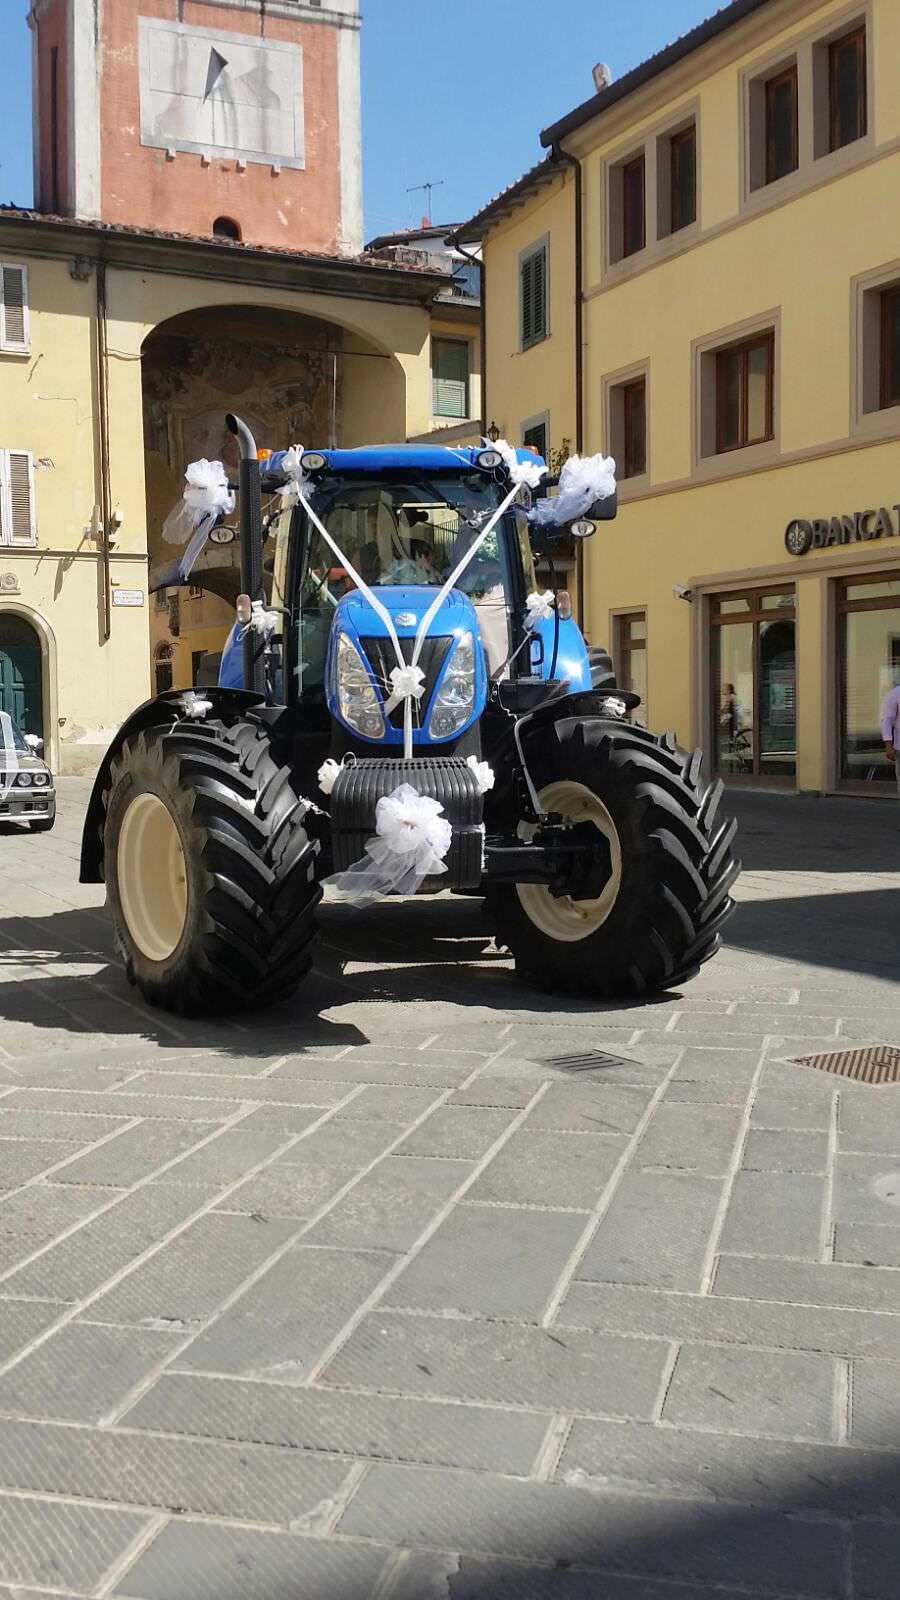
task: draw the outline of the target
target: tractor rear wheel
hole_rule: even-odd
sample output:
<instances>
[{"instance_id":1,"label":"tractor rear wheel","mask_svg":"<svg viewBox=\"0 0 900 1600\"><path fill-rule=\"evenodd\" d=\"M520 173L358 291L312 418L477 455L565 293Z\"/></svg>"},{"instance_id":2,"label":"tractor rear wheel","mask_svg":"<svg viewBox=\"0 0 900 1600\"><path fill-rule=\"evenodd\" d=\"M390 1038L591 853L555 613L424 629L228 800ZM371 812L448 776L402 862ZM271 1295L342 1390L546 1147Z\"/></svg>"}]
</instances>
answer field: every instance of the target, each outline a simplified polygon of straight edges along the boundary
<instances>
[{"instance_id":1,"label":"tractor rear wheel","mask_svg":"<svg viewBox=\"0 0 900 1600\"><path fill-rule=\"evenodd\" d=\"M215 1013L276 1002L290 993L311 965L315 908L322 894L315 877L316 846L302 826L306 805L293 787L290 768L275 761L268 732L252 715L231 725L216 721L180 723L170 730L155 728L128 738L113 765L105 799L104 874L117 943L129 978L153 1004L183 1014Z\"/></svg>"},{"instance_id":2,"label":"tractor rear wheel","mask_svg":"<svg viewBox=\"0 0 900 1600\"><path fill-rule=\"evenodd\" d=\"M559 723L529 767L543 807L575 823L591 822L609 844L611 873L600 894L586 899L555 897L542 884L498 885L489 891L487 902L499 940L515 957L517 974L530 985L547 991L612 998L671 988L689 977L719 948L721 928L734 907L728 892L740 868L730 853L737 823L717 818L722 784L706 785L700 777L700 754L680 751L671 735L657 737L638 727L589 719L568 719ZM519 830L523 838L535 830L522 823Z\"/></svg>"}]
</instances>

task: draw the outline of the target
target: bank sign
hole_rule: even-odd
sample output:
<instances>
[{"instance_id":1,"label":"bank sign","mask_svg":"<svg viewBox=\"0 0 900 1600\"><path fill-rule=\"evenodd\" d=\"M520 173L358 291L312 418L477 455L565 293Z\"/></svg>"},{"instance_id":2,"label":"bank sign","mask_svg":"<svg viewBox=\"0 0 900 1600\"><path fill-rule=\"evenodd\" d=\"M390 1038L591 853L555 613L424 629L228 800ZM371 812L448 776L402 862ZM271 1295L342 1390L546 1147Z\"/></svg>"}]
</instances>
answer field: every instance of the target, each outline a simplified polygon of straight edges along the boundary
<instances>
[{"instance_id":1,"label":"bank sign","mask_svg":"<svg viewBox=\"0 0 900 1600\"><path fill-rule=\"evenodd\" d=\"M789 554L800 557L815 549L883 538L900 536L900 502L889 508L883 506L825 519L793 519L787 526L784 537L785 546Z\"/></svg>"}]
</instances>

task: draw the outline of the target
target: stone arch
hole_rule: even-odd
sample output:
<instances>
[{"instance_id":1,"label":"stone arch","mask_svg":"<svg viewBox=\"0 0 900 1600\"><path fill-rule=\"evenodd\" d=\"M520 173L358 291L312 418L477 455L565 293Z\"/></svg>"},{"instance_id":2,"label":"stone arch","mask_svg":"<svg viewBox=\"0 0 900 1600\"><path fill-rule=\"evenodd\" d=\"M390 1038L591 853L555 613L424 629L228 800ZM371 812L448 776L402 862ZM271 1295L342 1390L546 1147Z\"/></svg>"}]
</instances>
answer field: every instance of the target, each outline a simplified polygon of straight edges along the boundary
<instances>
[{"instance_id":1,"label":"stone arch","mask_svg":"<svg viewBox=\"0 0 900 1600\"><path fill-rule=\"evenodd\" d=\"M15 598L3 596L0 600L0 648L2 648L3 617L17 617L34 631L40 651L40 690L41 722L40 735L44 741L44 756L54 771L59 771L59 742L57 652L56 638L52 626L44 615L36 609Z\"/></svg>"}]
</instances>

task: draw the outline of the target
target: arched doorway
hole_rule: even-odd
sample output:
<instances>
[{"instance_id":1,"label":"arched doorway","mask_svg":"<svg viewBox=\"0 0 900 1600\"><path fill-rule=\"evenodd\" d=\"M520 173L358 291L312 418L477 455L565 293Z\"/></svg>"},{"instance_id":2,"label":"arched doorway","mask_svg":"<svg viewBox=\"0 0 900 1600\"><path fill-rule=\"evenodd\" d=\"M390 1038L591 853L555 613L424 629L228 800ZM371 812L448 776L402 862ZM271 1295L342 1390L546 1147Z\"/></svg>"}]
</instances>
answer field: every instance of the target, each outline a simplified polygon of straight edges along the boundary
<instances>
[{"instance_id":1,"label":"arched doorway","mask_svg":"<svg viewBox=\"0 0 900 1600\"><path fill-rule=\"evenodd\" d=\"M43 738L43 670L41 640L35 628L21 614L0 610L0 709L8 713L24 733L31 733Z\"/></svg>"}]
</instances>

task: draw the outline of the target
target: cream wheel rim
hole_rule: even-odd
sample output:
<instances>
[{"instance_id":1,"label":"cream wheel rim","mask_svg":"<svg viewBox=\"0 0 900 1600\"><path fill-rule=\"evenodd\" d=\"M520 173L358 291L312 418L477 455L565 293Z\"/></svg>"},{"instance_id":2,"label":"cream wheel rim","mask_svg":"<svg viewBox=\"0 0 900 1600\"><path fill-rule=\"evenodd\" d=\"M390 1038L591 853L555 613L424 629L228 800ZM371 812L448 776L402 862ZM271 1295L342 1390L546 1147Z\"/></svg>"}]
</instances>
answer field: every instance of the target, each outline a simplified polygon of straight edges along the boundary
<instances>
[{"instance_id":1,"label":"cream wheel rim","mask_svg":"<svg viewBox=\"0 0 900 1600\"><path fill-rule=\"evenodd\" d=\"M164 961L175 951L183 934L187 912L187 877L185 856L178 831L171 813L163 800L153 793L146 792L136 796L129 804L122 823L117 850L117 882L122 913L133 942L145 957L157 962Z\"/></svg>"},{"instance_id":2,"label":"cream wheel rim","mask_svg":"<svg viewBox=\"0 0 900 1600\"><path fill-rule=\"evenodd\" d=\"M607 808L591 789L575 781L559 780L543 788L538 795L545 811L560 814L566 822L577 823L591 822L608 841L611 861L610 877L599 897L588 900L574 900L567 896L555 898L546 886L538 884L516 884L520 902L529 919L539 931L555 941L577 942L587 938L606 922L618 898L622 876L621 844L615 824ZM521 837L530 838L535 832L534 825L523 825L519 829Z\"/></svg>"}]
</instances>

